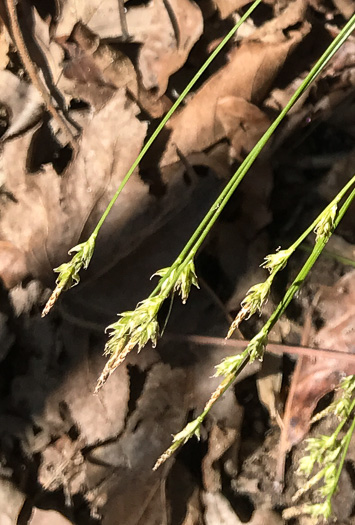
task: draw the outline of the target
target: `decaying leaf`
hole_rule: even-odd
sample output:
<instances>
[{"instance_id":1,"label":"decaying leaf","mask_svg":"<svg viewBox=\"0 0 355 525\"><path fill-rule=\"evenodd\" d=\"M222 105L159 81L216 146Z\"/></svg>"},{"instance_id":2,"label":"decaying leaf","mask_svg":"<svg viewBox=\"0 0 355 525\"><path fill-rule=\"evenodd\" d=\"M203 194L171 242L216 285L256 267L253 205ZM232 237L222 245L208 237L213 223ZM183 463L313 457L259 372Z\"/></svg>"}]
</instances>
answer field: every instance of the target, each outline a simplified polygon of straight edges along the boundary
<instances>
[{"instance_id":1,"label":"decaying leaf","mask_svg":"<svg viewBox=\"0 0 355 525\"><path fill-rule=\"evenodd\" d=\"M146 89L156 88L158 95L162 95L166 90L170 75L177 71L185 62L192 47L200 37L203 29L202 13L196 4L189 0L155 0L144 7L133 9L127 13L128 29L134 28L135 40L144 43L139 55L138 64L142 76L143 84Z\"/></svg>"},{"instance_id":2,"label":"decaying leaf","mask_svg":"<svg viewBox=\"0 0 355 525\"><path fill-rule=\"evenodd\" d=\"M56 29L57 36L70 35L75 24L80 21L86 25L101 38L117 37L121 29L121 23L119 9L119 2L115 0L60 0L59 4L60 8L60 14L58 23Z\"/></svg>"},{"instance_id":3,"label":"decaying leaf","mask_svg":"<svg viewBox=\"0 0 355 525\"><path fill-rule=\"evenodd\" d=\"M129 8L126 14L126 19L130 42L135 42L142 45L138 58L138 67L142 77L143 84L146 89L156 88L159 97L165 92L170 76L184 64L192 47L201 35L203 28L203 23L201 11L195 3L189 0L154 0L145 5ZM100 38L117 37L122 35L118 4L117 0L108 0L101 2L94 0L83 2L76 0L74 7L70 2L65 2L62 9L61 18L55 32L58 37L69 35L77 21L80 20Z\"/></svg>"},{"instance_id":4,"label":"decaying leaf","mask_svg":"<svg viewBox=\"0 0 355 525\"><path fill-rule=\"evenodd\" d=\"M196 488L193 493L188 502L186 515L182 525L205 525L203 521L202 512L202 504L200 500L200 491Z\"/></svg>"},{"instance_id":5,"label":"decaying leaf","mask_svg":"<svg viewBox=\"0 0 355 525\"><path fill-rule=\"evenodd\" d=\"M315 343L322 348L334 349L350 353L355 353L355 272L351 271L335 283L331 289L325 289L322 294L319 304L319 309L326 325L317 333ZM354 373L347 370L344 370L347 374Z\"/></svg>"},{"instance_id":6,"label":"decaying leaf","mask_svg":"<svg viewBox=\"0 0 355 525\"><path fill-rule=\"evenodd\" d=\"M277 421L279 417L278 406L278 399L282 382L282 374L281 370L282 366L282 360L281 356L266 354L263 360L263 364L261 370L258 374L257 383L258 394L260 400L269 411L270 417L273 421Z\"/></svg>"},{"instance_id":7,"label":"decaying leaf","mask_svg":"<svg viewBox=\"0 0 355 525\"><path fill-rule=\"evenodd\" d=\"M288 28L292 28L298 24L303 24L310 29L310 28L305 20L305 16L308 5L308 0L295 0L291 2L285 2L284 8L280 10L279 14L263 24L253 32L252 37L254 39L259 39L264 42L273 43L277 42L280 38L279 33L280 31L287 32Z\"/></svg>"},{"instance_id":8,"label":"decaying leaf","mask_svg":"<svg viewBox=\"0 0 355 525\"><path fill-rule=\"evenodd\" d=\"M248 151L249 152L261 137L270 125L268 117L256 106L248 102L244 99L240 97L233 97L231 96L218 99L216 109L216 118L221 124L224 130L226 136L229 140L233 148L232 156L241 162Z\"/></svg>"},{"instance_id":9,"label":"decaying leaf","mask_svg":"<svg viewBox=\"0 0 355 525\"><path fill-rule=\"evenodd\" d=\"M1 19L0 21L0 69L3 70L7 65L9 61L9 57L8 55L9 49L9 45L11 40L9 36L6 28Z\"/></svg>"},{"instance_id":10,"label":"decaying leaf","mask_svg":"<svg viewBox=\"0 0 355 525\"><path fill-rule=\"evenodd\" d=\"M204 487L207 492L217 492L222 490L222 475L219 461L227 451L234 456L234 463L237 457L237 451L239 446L238 439L239 432L242 421L243 412L241 406L238 414L236 410L237 419L234 427L221 428L218 424L214 424L210 432L208 446L208 451L202 462L202 470Z\"/></svg>"},{"instance_id":11,"label":"decaying leaf","mask_svg":"<svg viewBox=\"0 0 355 525\"><path fill-rule=\"evenodd\" d=\"M346 18L350 18L352 15L354 11L354 4L352 0L333 0L334 3L339 10L343 15Z\"/></svg>"},{"instance_id":12,"label":"decaying leaf","mask_svg":"<svg viewBox=\"0 0 355 525\"><path fill-rule=\"evenodd\" d=\"M217 523L221 525L241 525L242 523L233 509L229 501L221 492L213 493L204 492L202 495L202 500L204 504L204 519L206 525L214 525Z\"/></svg>"},{"instance_id":13,"label":"decaying leaf","mask_svg":"<svg viewBox=\"0 0 355 525\"><path fill-rule=\"evenodd\" d=\"M184 394L186 386L186 378L182 369L173 369L168 365L158 363L153 366L148 374L139 399L134 410L128 419L126 428L118 440L95 449L91 456L93 463L105 462L115 467L115 482L106 488L109 495L105 510L106 523L113 523L119 511L122 521L128 525L148 523L142 517L149 517L149 512L145 513L152 497L156 493L161 494L159 488L164 482L167 470L162 469L155 473L151 469L160 453L169 445L171 434L179 430L186 416L186 400ZM162 516L166 513L165 501L158 497L153 516L160 515L156 523L163 522Z\"/></svg>"},{"instance_id":14,"label":"decaying leaf","mask_svg":"<svg viewBox=\"0 0 355 525\"><path fill-rule=\"evenodd\" d=\"M72 495L80 493L85 486L85 468L84 459L80 449L84 445L84 441L73 441L65 434L44 449L41 455L41 462L38 473L38 480L44 489L50 491L54 491L59 489L64 486L67 493Z\"/></svg>"},{"instance_id":15,"label":"decaying leaf","mask_svg":"<svg viewBox=\"0 0 355 525\"><path fill-rule=\"evenodd\" d=\"M1 279L6 288L10 289L23 280L28 274L28 270L26 262L26 258L24 252L9 241L0 241L0 251L1 255L0 262L0 273Z\"/></svg>"}]
</instances>

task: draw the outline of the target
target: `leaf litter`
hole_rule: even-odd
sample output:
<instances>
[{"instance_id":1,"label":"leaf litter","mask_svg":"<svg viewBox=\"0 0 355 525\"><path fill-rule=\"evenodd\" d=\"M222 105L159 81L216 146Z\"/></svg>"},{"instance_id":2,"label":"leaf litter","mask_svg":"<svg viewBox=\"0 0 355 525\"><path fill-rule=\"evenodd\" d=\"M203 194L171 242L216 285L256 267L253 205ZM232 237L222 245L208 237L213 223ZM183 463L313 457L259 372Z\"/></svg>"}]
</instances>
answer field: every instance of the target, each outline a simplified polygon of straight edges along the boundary
<instances>
[{"instance_id":1,"label":"leaf litter","mask_svg":"<svg viewBox=\"0 0 355 525\"><path fill-rule=\"evenodd\" d=\"M264 254L292 237L290 220L305 222L317 212L320 200L330 198L353 167L354 131L348 108L354 83L353 38L340 51L308 95L302 99L242 185L201 252L197 266L202 288L183 308L174 304L166 338L157 350L149 349L131 358L113 376L99 397L90 395L104 360L102 331L118 311L133 307L148 292L150 274L172 261L220 188L254 145L336 31L341 17L352 13L347 0L325 5L320 1L269 2L237 36L168 123L167 128L128 183L103 228L91 267L82 277L82 285L65 297L51 318L39 320L39 312L54 279L52 269L67 259L67 250L87 238L152 130L228 26L242 14L247 3L239 0L189 1L62 0L58 2L18 4L16 14L29 54L50 98L37 90L20 51L8 36L9 20L1 8L0 73L2 121L0 227L0 274L3 282L1 331L7 346L0 359L3 396L0 417L1 497L11 500L4 515L15 523L20 514L25 523L100 523L149 524L283 523L278 508L291 504L292 480L281 497L274 489L279 433L274 423L284 391L280 386L280 365L286 382L290 369L279 364L260 371L259 394L255 386L257 363L217 405L201 431L201 441L192 443L162 470L152 473L151 466L185 422L200 411L213 388L213 366L227 354L222 339L246 289L254 284ZM314 271L311 284L304 293L312 296L328 274L330 287L318 305L323 325L312 342L324 349L354 352L353 272L342 276L342 264L327 258L326 271ZM334 388L344 373L351 373L354 365L304 357L292 410L303 417L288 430L287 450L309 431L311 415L319 399ZM308 301L302 297L297 301L301 312L282 321L273 341L298 346ZM348 218L338 232L351 257L355 239L352 218ZM204 349L188 339L193 333L215 337ZM62 122L74 130L77 144L73 150ZM256 319L243 335L248 338L262 320ZM262 402L272 411L270 423ZM271 297L267 308L271 309L277 297ZM284 210L296 212L284 219ZM62 118L53 119L53 108ZM351 518L342 513L342 523ZM32 480L38 481L33 495Z\"/></svg>"}]
</instances>

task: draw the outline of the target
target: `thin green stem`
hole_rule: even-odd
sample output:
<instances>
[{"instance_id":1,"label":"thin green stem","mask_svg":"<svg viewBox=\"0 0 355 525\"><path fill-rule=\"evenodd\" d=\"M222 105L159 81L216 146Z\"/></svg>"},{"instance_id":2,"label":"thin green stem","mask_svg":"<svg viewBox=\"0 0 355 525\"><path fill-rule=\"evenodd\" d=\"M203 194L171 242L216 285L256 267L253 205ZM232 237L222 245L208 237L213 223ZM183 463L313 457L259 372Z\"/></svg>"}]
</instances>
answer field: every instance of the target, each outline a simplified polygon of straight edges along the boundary
<instances>
[{"instance_id":1,"label":"thin green stem","mask_svg":"<svg viewBox=\"0 0 355 525\"><path fill-rule=\"evenodd\" d=\"M258 156L276 129L290 110L320 73L339 48L350 35L355 27L355 13L343 29L330 45L317 62L281 112L245 159L224 189L215 201L171 267L173 269L184 261L181 270L193 258L214 224L217 220L231 197ZM304 235L308 235L314 226L313 224ZM348 183L347 188L353 184L353 179ZM159 291L159 284L156 290Z\"/></svg>"},{"instance_id":2,"label":"thin green stem","mask_svg":"<svg viewBox=\"0 0 355 525\"><path fill-rule=\"evenodd\" d=\"M342 452L341 458L339 462L334 482L333 489L327 497L326 501L330 504L331 500L334 495L338 485L340 477L344 464L347 453L350 445L351 439L355 429L355 417L354 417L351 425L345 437L345 445Z\"/></svg>"},{"instance_id":3,"label":"thin green stem","mask_svg":"<svg viewBox=\"0 0 355 525\"><path fill-rule=\"evenodd\" d=\"M339 262L345 266L351 266L355 268L355 260L343 256L333 252L331 250L325 249L324 249L323 253L323 257L334 260ZM307 245L298 246L303 251L309 253L313 250L311 246L307 244Z\"/></svg>"},{"instance_id":4,"label":"thin green stem","mask_svg":"<svg viewBox=\"0 0 355 525\"><path fill-rule=\"evenodd\" d=\"M120 194L135 170L138 166L145 155L170 118L186 97L193 87L223 48L234 35L239 28L247 19L261 2L261 0L256 0L224 38L222 41L211 54L180 95L171 108L160 122L158 126L144 146L122 181L103 214L95 228L92 235L96 236L101 228L108 215Z\"/></svg>"},{"instance_id":5,"label":"thin green stem","mask_svg":"<svg viewBox=\"0 0 355 525\"><path fill-rule=\"evenodd\" d=\"M245 356L241 362L236 361L237 365L228 371L216 390L212 394L203 411L196 419L185 427L185 432L194 423L196 423L196 429L201 424L214 404L225 392L232 384L240 372L247 364L251 358L251 348L253 343L257 345L263 345L267 340L268 335L274 325L283 313L298 290L322 251L328 239L322 237L317 241L311 254L293 282L287 291L283 299L263 327L250 343L243 353ZM337 227L355 197L355 188L353 190L344 203L338 213L334 222L333 230ZM158 460L154 468L156 468L169 457L180 446L186 441L186 435L183 440L174 443ZM342 427L340 424L336 432L339 433ZM259 347L258 352L261 352Z\"/></svg>"},{"instance_id":6,"label":"thin green stem","mask_svg":"<svg viewBox=\"0 0 355 525\"><path fill-rule=\"evenodd\" d=\"M334 433L333 434L335 440L343 428L343 427L347 421L350 415L353 411L355 407L355 399L354 399L350 407L349 411L348 416L343 418L343 419L339 424Z\"/></svg>"}]
</instances>

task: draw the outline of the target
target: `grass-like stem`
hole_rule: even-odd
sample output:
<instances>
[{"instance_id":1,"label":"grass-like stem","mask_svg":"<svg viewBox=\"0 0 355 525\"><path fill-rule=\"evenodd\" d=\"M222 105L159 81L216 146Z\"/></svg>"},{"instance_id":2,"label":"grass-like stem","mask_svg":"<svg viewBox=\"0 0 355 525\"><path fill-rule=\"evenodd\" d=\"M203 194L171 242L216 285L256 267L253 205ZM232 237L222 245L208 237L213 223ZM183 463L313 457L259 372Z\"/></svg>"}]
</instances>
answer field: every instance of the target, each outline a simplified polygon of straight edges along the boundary
<instances>
[{"instance_id":1,"label":"grass-like stem","mask_svg":"<svg viewBox=\"0 0 355 525\"><path fill-rule=\"evenodd\" d=\"M324 235L318 238L312 251L296 277L286 292L282 300L259 332L250 342L245 351L241 354L225 358L220 365L216 367L220 375L225 375L224 379L213 393L207 403L203 412L193 421L174 437L173 443L169 449L163 453L156 463L154 468L157 468L166 460L181 446L197 432L195 428L198 422L198 429L211 408L226 390L232 385L240 371L248 362L257 358L262 358L264 348L267 342L268 335L275 324L282 315L299 289L327 243L329 237ZM355 190L354 188L345 201L335 217L331 234L338 225L355 197ZM191 428L195 430L191 433Z\"/></svg>"}]
</instances>

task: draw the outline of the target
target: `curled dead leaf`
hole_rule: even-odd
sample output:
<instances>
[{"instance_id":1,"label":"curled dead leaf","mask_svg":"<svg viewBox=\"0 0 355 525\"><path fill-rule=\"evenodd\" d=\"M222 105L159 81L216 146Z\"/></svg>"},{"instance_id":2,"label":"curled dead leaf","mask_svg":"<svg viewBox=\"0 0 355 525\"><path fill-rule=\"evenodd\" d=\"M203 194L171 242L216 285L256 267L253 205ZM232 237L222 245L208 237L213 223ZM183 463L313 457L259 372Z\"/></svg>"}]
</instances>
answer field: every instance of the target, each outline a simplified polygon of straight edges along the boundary
<instances>
[{"instance_id":1,"label":"curled dead leaf","mask_svg":"<svg viewBox=\"0 0 355 525\"><path fill-rule=\"evenodd\" d=\"M86 100L92 103L95 108L103 107L112 96L116 89L127 88L136 98L138 94L137 76L133 65L129 58L120 51L112 46L101 42L97 35L80 22L76 22L70 37L61 44L68 54L69 58L64 65L63 70L65 77L74 81L71 91L73 96Z\"/></svg>"},{"instance_id":2,"label":"curled dead leaf","mask_svg":"<svg viewBox=\"0 0 355 525\"><path fill-rule=\"evenodd\" d=\"M353 362L349 362L332 359L302 356L297 363L293 377L285 411L284 422L280 442L280 450L277 477L280 482L283 477L284 462L283 458L285 453L302 440L309 430L311 423L311 418L319 400L325 395L335 389L345 375L355 375L355 366ZM348 353L355 353L355 271L345 275L332 287L320 296L318 307L322 312L326 325L317 333L315 341L316 345L322 348L336 350Z\"/></svg>"}]
</instances>

